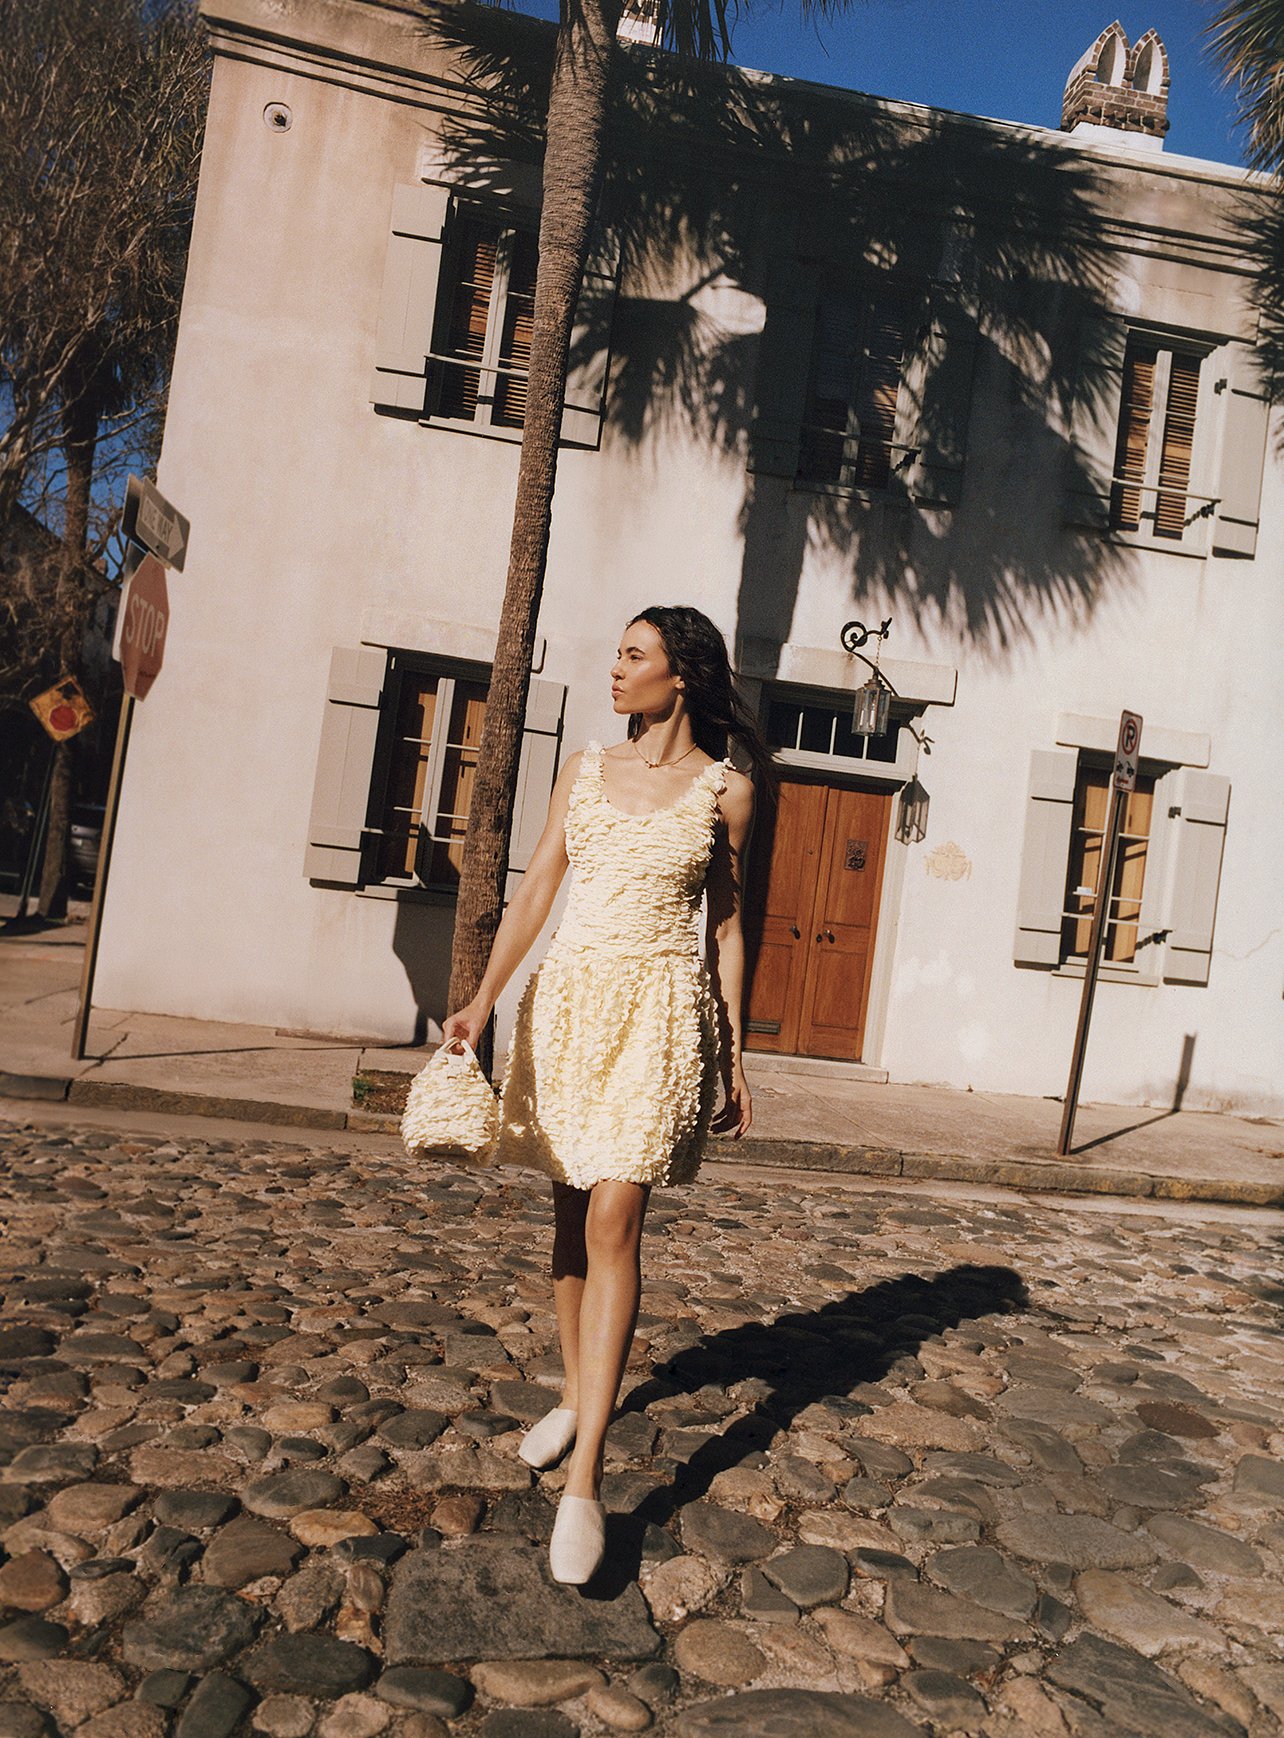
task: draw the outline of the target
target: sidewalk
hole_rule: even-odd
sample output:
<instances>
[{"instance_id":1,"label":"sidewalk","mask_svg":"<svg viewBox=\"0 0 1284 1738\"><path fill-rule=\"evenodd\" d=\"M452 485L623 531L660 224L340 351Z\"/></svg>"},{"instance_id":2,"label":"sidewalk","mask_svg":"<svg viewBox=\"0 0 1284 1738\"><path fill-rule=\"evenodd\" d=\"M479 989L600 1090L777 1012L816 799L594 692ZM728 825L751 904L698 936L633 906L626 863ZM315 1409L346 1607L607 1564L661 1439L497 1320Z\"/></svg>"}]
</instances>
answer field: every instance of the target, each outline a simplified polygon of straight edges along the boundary
<instances>
[{"instance_id":1,"label":"sidewalk","mask_svg":"<svg viewBox=\"0 0 1284 1738\"><path fill-rule=\"evenodd\" d=\"M748 1067L755 1104L754 1130L744 1143L715 1142L714 1157L742 1162L883 1176L958 1180L1036 1190L1284 1206L1284 1119L1085 1104L1076 1121L1076 1152L1066 1160L1054 1156L1061 1106L1053 1100L964 1092L944 1087L879 1084L804 1071L759 1058ZM83 922L33 935L0 937L0 1100L40 1099L313 1128L395 1131L398 1094L429 1052L408 1047L383 1048L259 1027L94 1009L85 1061L71 1061L70 1046L83 954Z\"/></svg>"}]
</instances>

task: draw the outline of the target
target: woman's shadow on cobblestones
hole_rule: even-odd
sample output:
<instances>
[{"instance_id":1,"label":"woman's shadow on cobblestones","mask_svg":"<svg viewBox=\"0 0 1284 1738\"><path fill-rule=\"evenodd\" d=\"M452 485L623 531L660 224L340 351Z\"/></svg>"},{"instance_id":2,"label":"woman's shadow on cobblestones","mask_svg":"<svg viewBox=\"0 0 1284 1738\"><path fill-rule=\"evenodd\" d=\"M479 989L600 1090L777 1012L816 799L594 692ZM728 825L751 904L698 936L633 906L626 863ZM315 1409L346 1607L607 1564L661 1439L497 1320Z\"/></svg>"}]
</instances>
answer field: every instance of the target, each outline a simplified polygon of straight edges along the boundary
<instances>
[{"instance_id":1,"label":"woman's shadow on cobblestones","mask_svg":"<svg viewBox=\"0 0 1284 1738\"><path fill-rule=\"evenodd\" d=\"M961 1265L931 1277L908 1274L841 1296L813 1311L785 1314L766 1322L751 1322L706 1336L656 1367L651 1378L628 1393L621 1413L637 1413L656 1400L712 1384L724 1389L753 1378L762 1388L751 1409L708 1440L678 1466L671 1483L657 1487L630 1513L611 1516L607 1563L586 1592L611 1599L638 1577L648 1525L663 1527L682 1508L707 1494L718 1473L760 1456L808 1405L822 1401L854 1423L873 1410L852 1394L864 1384L880 1381L900 1358L913 1355L928 1338L965 1321L1020 1309L1029 1302L1024 1283L1016 1271L997 1265Z\"/></svg>"}]
</instances>

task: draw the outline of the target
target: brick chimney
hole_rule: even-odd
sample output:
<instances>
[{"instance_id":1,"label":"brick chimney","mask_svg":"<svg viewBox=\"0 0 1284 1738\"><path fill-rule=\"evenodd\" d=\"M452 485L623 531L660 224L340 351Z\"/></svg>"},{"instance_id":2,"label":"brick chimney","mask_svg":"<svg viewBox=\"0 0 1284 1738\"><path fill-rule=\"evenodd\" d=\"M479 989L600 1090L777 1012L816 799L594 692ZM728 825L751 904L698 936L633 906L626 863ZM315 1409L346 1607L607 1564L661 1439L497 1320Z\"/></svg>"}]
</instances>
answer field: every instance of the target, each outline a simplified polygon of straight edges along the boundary
<instances>
[{"instance_id":1,"label":"brick chimney","mask_svg":"<svg viewBox=\"0 0 1284 1738\"><path fill-rule=\"evenodd\" d=\"M1131 47L1119 21L1108 26L1075 65L1065 86L1061 127L1076 138L1144 151L1161 151L1168 127L1167 104L1170 80L1167 55L1158 33L1150 29Z\"/></svg>"}]
</instances>

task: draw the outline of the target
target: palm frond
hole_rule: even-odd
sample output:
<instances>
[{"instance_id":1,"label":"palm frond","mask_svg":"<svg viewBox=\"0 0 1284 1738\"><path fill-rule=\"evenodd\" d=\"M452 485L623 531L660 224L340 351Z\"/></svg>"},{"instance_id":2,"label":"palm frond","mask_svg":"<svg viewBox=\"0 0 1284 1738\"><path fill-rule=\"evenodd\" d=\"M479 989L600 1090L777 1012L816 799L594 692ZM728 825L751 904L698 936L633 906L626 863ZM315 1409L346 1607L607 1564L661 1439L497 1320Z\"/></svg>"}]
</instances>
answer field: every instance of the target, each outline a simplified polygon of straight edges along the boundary
<instances>
[{"instance_id":1,"label":"palm frond","mask_svg":"<svg viewBox=\"0 0 1284 1738\"><path fill-rule=\"evenodd\" d=\"M1222 66L1226 80L1237 86L1239 112L1247 129L1250 160L1256 167L1274 171L1284 170L1284 0L1227 0L1208 27L1211 45Z\"/></svg>"}]
</instances>

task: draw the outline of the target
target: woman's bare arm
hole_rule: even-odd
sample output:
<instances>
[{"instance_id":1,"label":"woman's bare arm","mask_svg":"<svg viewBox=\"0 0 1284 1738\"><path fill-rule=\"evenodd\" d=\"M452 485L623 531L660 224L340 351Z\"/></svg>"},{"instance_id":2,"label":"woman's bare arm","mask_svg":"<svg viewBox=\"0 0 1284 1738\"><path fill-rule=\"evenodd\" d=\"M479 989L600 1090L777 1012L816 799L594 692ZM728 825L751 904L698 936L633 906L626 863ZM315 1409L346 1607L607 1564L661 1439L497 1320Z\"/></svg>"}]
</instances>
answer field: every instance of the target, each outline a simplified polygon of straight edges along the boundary
<instances>
[{"instance_id":1,"label":"woman's bare arm","mask_svg":"<svg viewBox=\"0 0 1284 1738\"><path fill-rule=\"evenodd\" d=\"M519 967L545 925L568 865L565 836L565 821L570 790L578 773L581 757L577 752L566 761L553 788L546 824L519 887L503 914L478 991L471 1003L449 1016L443 1024L443 1041L462 1038L475 1048L502 990Z\"/></svg>"},{"instance_id":2,"label":"woman's bare arm","mask_svg":"<svg viewBox=\"0 0 1284 1738\"><path fill-rule=\"evenodd\" d=\"M721 1061L727 1103L718 1125L740 1138L752 1123L752 1103L742 1066L742 1032L745 956L742 920L744 873L754 809L753 783L743 774L729 770L727 786L720 800L721 825L717 829L707 882L707 952L709 969L721 1021Z\"/></svg>"}]
</instances>

